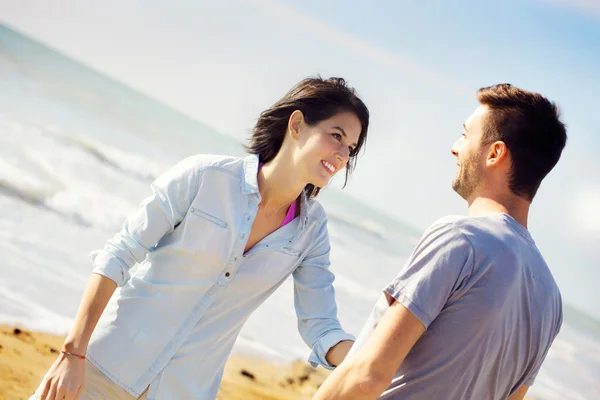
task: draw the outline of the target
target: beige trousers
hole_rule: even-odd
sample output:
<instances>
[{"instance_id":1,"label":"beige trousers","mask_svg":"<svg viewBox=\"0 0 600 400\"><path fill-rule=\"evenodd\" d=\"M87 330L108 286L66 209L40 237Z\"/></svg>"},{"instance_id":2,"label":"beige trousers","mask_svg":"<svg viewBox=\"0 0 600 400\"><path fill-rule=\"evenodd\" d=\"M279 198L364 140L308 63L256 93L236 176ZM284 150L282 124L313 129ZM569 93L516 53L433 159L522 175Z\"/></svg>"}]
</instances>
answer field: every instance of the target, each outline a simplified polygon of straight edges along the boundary
<instances>
[{"instance_id":1,"label":"beige trousers","mask_svg":"<svg viewBox=\"0 0 600 400\"><path fill-rule=\"evenodd\" d=\"M88 360L86 360L86 378L84 388L78 400L147 400L146 394L148 389L138 398L133 396L120 386L111 380L101 371ZM39 400L42 388L38 388L34 395L28 400Z\"/></svg>"}]
</instances>

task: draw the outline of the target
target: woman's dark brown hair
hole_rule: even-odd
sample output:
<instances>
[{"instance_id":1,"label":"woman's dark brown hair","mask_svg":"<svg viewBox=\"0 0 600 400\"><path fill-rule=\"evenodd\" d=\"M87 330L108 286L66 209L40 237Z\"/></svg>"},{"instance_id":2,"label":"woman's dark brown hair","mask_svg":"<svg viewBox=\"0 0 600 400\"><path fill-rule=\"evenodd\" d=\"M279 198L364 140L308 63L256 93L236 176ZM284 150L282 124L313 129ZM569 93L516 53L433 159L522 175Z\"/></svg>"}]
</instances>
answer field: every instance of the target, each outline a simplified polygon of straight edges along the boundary
<instances>
[{"instance_id":1,"label":"woman's dark brown hair","mask_svg":"<svg viewBox=\"0 0 600 400\"><path fill-rule=\"evenodd\" d=\"M346 167L345 186L349 175L354 169L356 165L356 157L366 140L369 121L369 112L366 106L356 94L354 89L348 85L343 78L335 78L323 79L318 77L304 79L300 82L270 108L262 112L253 130L252 135L246 148L249 153L258 155L260 162L267 163L273 159L279 151L286 135L289 118L294 111L299 110L304 114L304 120L308 125L313 126L324 120L328 119L341 112L350 112L356 115L361 123L361 132L355 148L351 152ZM318 195L320 188L308 183L304 190L308 198Z\"/></svg>"}]
</instances>

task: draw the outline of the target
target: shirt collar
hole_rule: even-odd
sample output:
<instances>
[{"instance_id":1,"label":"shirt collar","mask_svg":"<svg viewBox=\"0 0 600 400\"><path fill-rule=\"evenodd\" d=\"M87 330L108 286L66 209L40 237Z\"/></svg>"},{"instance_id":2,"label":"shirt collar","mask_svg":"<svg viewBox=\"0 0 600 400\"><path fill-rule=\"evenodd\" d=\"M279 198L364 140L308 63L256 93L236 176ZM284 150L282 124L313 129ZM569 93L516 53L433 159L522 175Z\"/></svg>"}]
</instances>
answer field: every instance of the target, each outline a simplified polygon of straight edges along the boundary
<instances>
[{"instance_id":1,"label":"shirt collar","mask_svg":"<svg viewBox=\"0 0 600 400\"><path fill-rule=\"evenodd\" d=\"M242 192L245 194L256 194L260 202L260 195L257 181L259 161L258 155L251 154L244 158L244 179L242 183ZM304 227L308 221L308 214L309 202L304 189L300 196L300 213L299 217L301 226Z\"/></svg>"},{"instance_id":2,"label":"shirt collar","mask_svg":"<svg viewBox=\"0 0 600 400\"><path fill-rule=\"evenodd\" d=\"M244 179L242 183L242 192L245 194L251 194L255 193L258 194L258 183L257 179L258 169L259 160L258 155L252 154L244 158Z\"/></svg>"}]
</instances>

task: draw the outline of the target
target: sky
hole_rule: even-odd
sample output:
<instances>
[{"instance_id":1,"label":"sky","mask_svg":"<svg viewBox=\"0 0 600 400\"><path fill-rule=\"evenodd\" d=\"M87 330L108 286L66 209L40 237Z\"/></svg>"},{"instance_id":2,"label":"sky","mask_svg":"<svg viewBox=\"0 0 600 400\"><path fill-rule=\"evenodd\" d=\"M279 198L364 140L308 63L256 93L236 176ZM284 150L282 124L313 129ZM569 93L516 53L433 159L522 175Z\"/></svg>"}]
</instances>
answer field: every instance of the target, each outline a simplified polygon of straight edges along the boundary
<instances>
[{"instance_id":1,"label":"sky","mask_svg":"<svg viewBox=\"0 0 600 400\"><path fill-rule=\"evenodd\" d=\"M560 105L570 136L561 161L542 184L531 210L529 228L556 279L566 301L600 318L600 252L600 111L600 0L508 0L501 2L466 0L421 2L386 0L364 2L304 0L300 2L281 0L215 1L183 0L105 0L99 3L70 0L0 0L0 21L228 135L245 141L259 113L271 105L299 80L309 75L342 76L354 86L372 112L367 146L345 192L423 230L443 214L466 214L466 203L449 187L457 168L449 148L462 132L462 123L478 105L474 94L478 88L505 81L543 94Z\"/></svg>"}]
</instances>

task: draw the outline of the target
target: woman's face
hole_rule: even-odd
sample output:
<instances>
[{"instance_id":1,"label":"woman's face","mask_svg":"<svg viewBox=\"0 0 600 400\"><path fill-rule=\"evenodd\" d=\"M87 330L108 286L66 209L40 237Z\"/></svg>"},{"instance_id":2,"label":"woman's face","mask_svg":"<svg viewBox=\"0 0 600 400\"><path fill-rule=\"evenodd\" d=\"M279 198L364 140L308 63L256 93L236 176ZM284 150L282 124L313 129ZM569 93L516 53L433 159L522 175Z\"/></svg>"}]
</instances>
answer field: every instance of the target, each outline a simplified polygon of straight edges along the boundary
<instances>
[{"instance_id":1,"label":"woman's face","mask_svg":"<svg viewBox=\"0 0 600 400\"><path fill-rule=\"evenodd\" d=\"M294 163L300 170L306 181L318 187L325 187L334 175L346 166L351 152L355 148L362 129L360 121L354 113L348 112L341 112L312 126L303 121L298 124L296 139L296 148Z\"/></svg>"}]
</instances>

